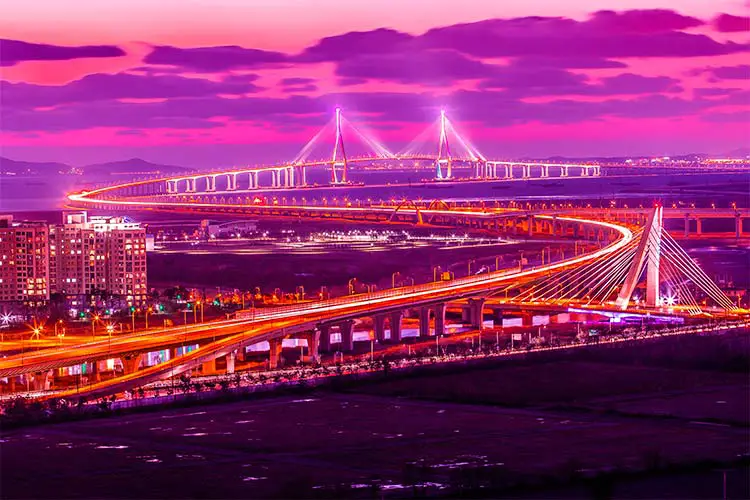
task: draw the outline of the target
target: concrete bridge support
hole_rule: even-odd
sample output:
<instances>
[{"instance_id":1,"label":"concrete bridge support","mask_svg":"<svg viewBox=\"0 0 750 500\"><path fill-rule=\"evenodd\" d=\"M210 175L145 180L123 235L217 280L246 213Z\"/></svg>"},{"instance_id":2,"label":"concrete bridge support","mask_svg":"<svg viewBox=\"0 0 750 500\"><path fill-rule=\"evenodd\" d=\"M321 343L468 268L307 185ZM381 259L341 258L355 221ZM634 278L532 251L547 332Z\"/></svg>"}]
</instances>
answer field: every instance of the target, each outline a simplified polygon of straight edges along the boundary
<instances>
[{"instance_id":1,"label":"concrete bridge support","mask_svg":"<svg viewBox=\"0 0 750 500\"><path fill-rule=\"evenodd\" d=\"M127 375L133 373L139 369L143 358L143 354L135 354L137 355L126 356L122 356L121 361L123 366L124 374Z\"/></svg>"},{"instance_id":2,"label":"concrete bridge support","mask_svg":"<svg viewBox=\"0 0 750 500\"><path fill-rule=\"evenodd\" d=\"M430 325L431 307L421 307L419 310L419 337L424 338L429 337L431 332L430 329Z\"/></svg>"},{"instance_id":3,"label":"concrete bridge support","mask_svg":"<svg viewBox=\"0 0 750 500\"><path fill-rule=\"evenodd\" d=\"M280 368L282 365L282 346L283 338L275 338L269 340L269 370L274 370Z\"/></svg>"},{"instance_id":4,"label":"concrete bridge support","mask_svg":"<svg viewBox=\"0 0 750 500\"><path fill-rule=\"evenodd\" d=\"M446 309L447 305L444 303L433 306L434 317L435 333L436 336L441 336L445 335L445 319Z\"/></svg>"},{"instance_id":5,"label":"concrete bridge support","mask_svg":"<svg viewBox=\"0 0 750 500\"><path fill-rule=\"evenodd\" d=\"M306 335L305 338L307 340L308 348L308 356L311 363L315 363L319 361L319 354L322 334L320 330L314 330Z\"/></svg>"},{"instance_id":6,"label":"concrete bridge support","mask_svg":"<svg viewBox=\"0 0 750 500\"><path fill-rule=\"evenodd\" d=\"M318 327L318 340L319 342L318 347L319 351L325 352L329 352L331 350L330 333L330 325L322 325Z\"/></svg>"},{"instance_id":7,"label":"concrete bridge support","mask_svg":"<svg viewBox=\"0 0 750 500\"><path fill-rule=\"evenodd\" d=\"M235 366L237 355L237 351L232 351L225 356L226 360L226 374L235 374Z\"/></svg>"},{"instance_id":8,"label":"concrete bridge support","mask_svg":"<svg viewBox=\"0 0 750 500\"><path fill-rule=\"evenodd\" d=\"M354 320L348 320L338 324L341 335L341 351L348 352L352 351L354 347L353 342L353 330Z\"/></svg>"},{"instance_id":9,"label":"concrete bridge support","mask_svg":"<svg viewBox=\"0 0 750 500\"><path fill-rule=\"evenodd\" d=\"M53 378L53 374L52 370L45 372L41 372L29 373L25 374L27 385L35 391L43 391L50 390Z\"/></svg>"},{"instance_id":10,"label":"concrete bridge support","mask_svg":"<svg viewBox=\"0 0 750 500\"><path fill-rule=\"evenodd\" d=\"M402 339L401 334L401 323L403 315L403 311L396 311L391 313L390 318L390 338L391 342L396 343L401 342Z\"/></svg>"},{"instance_id":11,"label":"concrete bridge support","mask_svg":"<svg viewBox=\"0 0 750 500\"><path fill-rule=\"evenodd\" d=\"M375 315L372 317L374 334L375 334L375 339L381 344L385 343L385 327L386 315L383 314L379 315Z\"/></svg>"},{"instance_id":12,"label":"concrete bridge support","mask_svg":"<svg viewBox=\"0 0 750 500\"><path fill-rule=\"evenodd\" d=\"M469 322L472 328L481 330L483 327L483 309L487 299L481 298L473 298L468 300L469 308Z\"/></svg>"}]
</instances>

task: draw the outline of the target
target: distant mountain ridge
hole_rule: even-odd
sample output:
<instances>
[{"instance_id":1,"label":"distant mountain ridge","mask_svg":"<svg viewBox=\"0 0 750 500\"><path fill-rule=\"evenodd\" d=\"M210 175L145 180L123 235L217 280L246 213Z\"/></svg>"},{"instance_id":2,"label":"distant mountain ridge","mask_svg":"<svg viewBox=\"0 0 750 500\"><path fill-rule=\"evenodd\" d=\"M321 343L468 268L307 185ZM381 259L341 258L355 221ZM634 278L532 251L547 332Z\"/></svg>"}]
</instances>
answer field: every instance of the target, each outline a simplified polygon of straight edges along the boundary
<instances>
[{"instance_id":1,"label":"distant mountain ridge","mask_svg":"<svg viewBox=\"0 0 750 500\"><path fill-rule=\"evenodd\" d=\"M14 160L0 156L0 175L4 174L17 175L48 175L52 173L56 174L69 172L74 169L69 165L58 162L31 162Z\"/></svg>"},{"instance_id":2,"label":"distant mountain ridge","mask_svg":"<svg viewBox=\"0 0 750 500\"><path fill-rule=\"evenodd\" d=\"M42 175L75 173L80 174L114 175L143 174L178 173L192 171L190 168L171 165L165 165L149 162L140 158L93 164L82 167L73 167L64 163L56 162L34 162L20 161L0 156L0 175Z\"/></svg>"},{"instance_id":3,"label":"distant mountain ridge","mask_svg":"<svg viewBox=\"0 0 750 500\"><path fill-rule=\"evenodd\" d=\"M106 173L118 175L137 173L176 173L190 171L190 168L171 165L165 165L152 163L140 158L131 158L133 159L93 164L81 168L85 174L102 173Z\"/></svg>"}]
</instances>

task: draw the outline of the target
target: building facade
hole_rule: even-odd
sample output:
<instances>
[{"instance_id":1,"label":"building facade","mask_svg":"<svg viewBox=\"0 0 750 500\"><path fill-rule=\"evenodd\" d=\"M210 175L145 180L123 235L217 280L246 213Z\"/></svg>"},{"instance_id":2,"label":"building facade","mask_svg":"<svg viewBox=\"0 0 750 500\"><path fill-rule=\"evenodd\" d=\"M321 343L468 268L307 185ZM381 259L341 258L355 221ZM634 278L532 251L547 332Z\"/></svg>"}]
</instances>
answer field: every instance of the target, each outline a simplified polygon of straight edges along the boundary
<instances>
[{"instance_id":1,"label":"building facade","mask_svg":"<svg viewBox=\"0 0 750 500\"><path fill-rule=\"evenodd\" d=\"M43 305L50 297L48 229L47 224L42 222L14 222L12 216L0 216L0 301L17 302L32 306Z\"/></svg>"},{"instance_id":2,"label":"building facade","mask_svg":"<svg viewBox=\"0 0 750 500\"><path fill-rule=\"evenodd\" d=\"M50 226L50 244L51 266L50 275L52 291L68 296L84 296L102 294L119 298L127 305L138 305L145 303L147 294L146 230L137 223L128 221L123 217L89 217L86 212L65 212L63 216L63 224Z\"/></svg>"},{"instance_id":3,"label":"building facade","mask_svg":"<svg viewBox=\"0 0 750 500\"><path fill-rule=\"evenodd\" d=\"M21 302L27 305L40 305L50 299L50 294L60 293L81 309L92 296L106 296L119 300L123 306L141 305L147 301L146 229L122 217L89 217L86 212L64 212L62 224L49 225L42 222L14 222L12 216L0 216L0 302Z\"/></svg>"}]
</instances>

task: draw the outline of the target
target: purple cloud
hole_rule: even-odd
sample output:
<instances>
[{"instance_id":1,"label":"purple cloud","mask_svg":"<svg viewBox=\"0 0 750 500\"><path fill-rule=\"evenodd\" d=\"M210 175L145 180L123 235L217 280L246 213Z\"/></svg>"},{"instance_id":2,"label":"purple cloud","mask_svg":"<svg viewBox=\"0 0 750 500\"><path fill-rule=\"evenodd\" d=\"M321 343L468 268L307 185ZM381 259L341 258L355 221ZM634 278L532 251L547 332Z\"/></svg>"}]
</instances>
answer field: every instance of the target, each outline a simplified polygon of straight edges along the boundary
<instances>
[{"instance_id":1,"label":"purple cloud","mask_svg":"<svg viewBox=\"0 0 750 500\"><path fill-rule=\"evenodd\" d=\"M513 64L518 67L524 66L534 68L547 68L584 69L605 69L626 68L627 65L619 61L615 61L599 57L578 57L574 55L572 56L563 58L555 57L528 57L518 58L514 60Z\"/></svg>"},{"instance_id":2,"label":"purple cloud","mask_svg":"<svg viewBox=\"0 0 750 500\"><path fill-rule=\"evenodd\" d=\"M723 13L716 17L713 22L714 28L720 32L745 32L750 31L750 17L741 17Z\"/></svg>"},{"instance_id":3,"label":"purple cloud","mask_svg":"<svg viewBox=\"0 0 750 500\"><path fill-rule=\"evenodd\" d=\"M692 34L671 30L654 31L654 24L647 24L639 31L627 24L619 30L607 27L595 14L590 20L581 22L564 18L542 18L538 17L511 19L496 19L432 29L420 37L421 42L431 47L452 48L476 57L546 57L550 58L583 57L616 58L645 57L685 57L719 55L749 50L747 44L720 43L704 35Z\"/></svg>"},{"instance_id":4,"label":"purple cloud","mask_svg":"<svg viewBox=\"0 0 750 500\"><path fill-rule=\"evenodd\" d=\"M750 78L750 65L744 64L746 65L729 66L709 68L705 70L716 79L742 80Z\"/></svg>"},{"instance_id":5,"label":"purple cloud","mask_svg":"<svg viewBox=\"0 0 750 500\"><path fill-rule=\"evenodd\" d=\"M656 33L682 30L703 25L703 21L693 17L685 16L670 10L662 9L650 9L646 10L630 10L621 12L607 11L598 11L593 14L588 22L592 27L602 31L633 33Z\"/></svg>"},{"instance_id":6,"label":"purple cloud","mask_svg":"<svg viewBox=\"0 0 750 500\"><path fill-rule=\"evenodd\" d=\"M388 80L407 84L414 83L429 85L444 85L461 80L485 78L493 75L498 67L471 59L455 51L447 50L425 50L416 52L397 52L385 54L366 54L340 61L336 69L336 74L344 78Z\"/></svg>"},{"instance_id":7,"label":"purple cloud","mask_svg":"<svg viewBox=\"0 0 750 500\"><path fill-rule=\"evenodd\" d=\"M84 58L104 58L125 56L125 52L117 46L106 45L92 46L80 46L74 47L32 43L16 40L0 39L0 67L12 66L22 61L54 61Z\"/></svg>"},{"instance_id":8,"label":"purple cloud","mask_svg":"<svg viewBox=\"0 0 750 500\"><path fill-rule=\"evenodd\" d=\"M729 112L721 112L709 113L700 117L702 121L718 123L723 123L732 122L745 124L750 121L750 110L739 110L741 111Z\"/></svg>"},{"instance_id":9,"label":"purple cloud","mask_svg":"<svg viewBox=\"0 0 750 500\"><path fill-rule=\"evenodd\" d=\"M404 47L416 37L409 34L386 28L381 28L366 32L354 32L323 38L316 44L304 50L295 60L302 62L315 62L338 61L370 54L382 54L391 52L400 47Z\"/></svg>"},{"instance_id":10,"label":"purple cloud","mask_svg":"<svg viewBox=\"0 0 750 500\"><path fill-rule=\"evenodd\" d=\"M285 62L289 59L285 54L278 52L244 48L237 46L200 47L196 48L181 48L169 46L157 46L144 59L145 63L157 65L177 66L183 69L201 72L215 72L235 69L264 67Z\"/></svg>"},{"instance_id":11,"label":"purple cloud","mask_svg":"<svg viewBox=\"0 0 750 500\"><path fill-rule=\"evenodd\" d=\"M313 84L315 83L315 79L311 78L299 77L290 77L288 78L284 78L279 81L282 86L293 86Z\"/></svg>"},{"instance_id":12,"label":"purple cloud","mask_svg":"<svg viewBox=\"0 0 750 500\"><path fill-rule=\"evenodd\" d=\"M316 79L301 77L290 77L288 78L284 78L279 81L283 91L287 93L305 93L317 91L319 89L315 83Z\"/></svg>"},{"instance_id":13,"label":"purple cloud","mask_svg":"<svg viewBox=\"0 0 750 500\"><path fill-rule=\"evenodd\" d=\"M583 101L560 99L547 102L526 102L504 91L474 90L459 90L447 95L438 96L430 93L375 93L353 92L314 97L294 95L284 98L248 97L229 99L218 97L185 98L134 104L115 101L84 102L43 110L37 110L3 107L0 112L5 130L13 132L81 130L96 127L112 127L132 129L165 128L180 129L219 128L232 121L248 121L261 122L270 127L318 127L330 120L334 106L341 105L349 119L355 122L363 120L370 124L408 122L425 123L434 121L438 115L438 106L444 104L461 114L453 120L472 122L489 126L504 126L535 121L559 124L601 119L610 116L628 118L677 117L699 113L711 108L747 102L747 92L711 99L688 99L658 95L645 95L630 99L615 98L598 101Z\"/></svg>"},{"instance_id":14,"label":"purple cloud","mask_svg":"<svg viewBox=\"0 0 750 500\"><path fill-rule=\"evenodd\" d=\"M738 88L726 88L708 87L706 88L694 88L693 91L694 96L699 97L726 96L733 94L742 90Z\"/></svg>"},{"instance_id":15,"label":"purple cloud","mask_svg":"<svg viewBox=\"0 0 750 500\"><path fill-rule=\"evenodd\" d=\"M0 90L3 94L3 106L37 108L79 102L124 99L149 99L210 96L219 94L238 95L257 92L260 88L251 83L218 82L205 79L166 75L153 76L120 73L118 74L92 74L62 86L49 86L21 83L0 82Z\"/></svg>"}]
</instances>

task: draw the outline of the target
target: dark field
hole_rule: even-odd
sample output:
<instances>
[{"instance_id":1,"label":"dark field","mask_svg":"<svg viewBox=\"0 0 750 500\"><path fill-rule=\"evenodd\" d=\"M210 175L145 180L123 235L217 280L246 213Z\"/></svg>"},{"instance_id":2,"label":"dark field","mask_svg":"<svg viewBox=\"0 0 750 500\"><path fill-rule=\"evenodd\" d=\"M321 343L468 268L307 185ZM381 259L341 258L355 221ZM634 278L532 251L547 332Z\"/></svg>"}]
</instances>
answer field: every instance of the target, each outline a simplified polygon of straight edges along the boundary
<instances>
[{"instance_id":1,"label":"dark field","mask_svg":"<svg viewBox=\"0 0 750 500\"><path fill-rule=\"evenodd\" d=\"M463 487L492 498L589 498L602 484L570 479L613 470L650 471L652 475L620 478L608 486L616 498L719 498L721 491L720 463L728 464L728 498L748 498L747 466L738 465L739 457L748 454L747 372L726 363L707 368L690 352L723 345L718 351L747 360L745 331L730 338L661 339L657 342L615 349L599 348L553 361L526 361L444 375L390 380L351 387L345 392L320 391L301 396L289 396L31 428L2 433L2 498L178 498L413 497L415 483L430 496L453 496Z\"/></svg>"}]
</instances>

